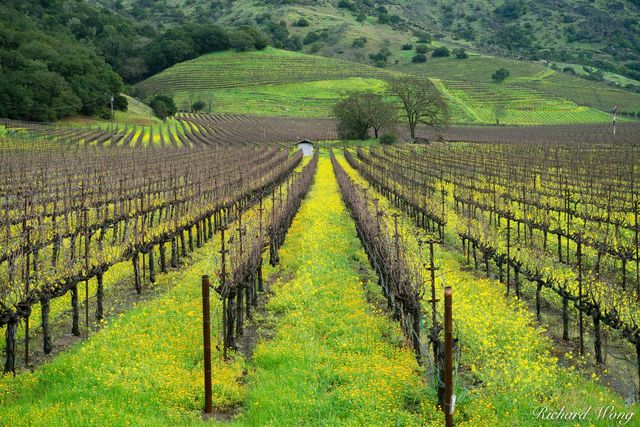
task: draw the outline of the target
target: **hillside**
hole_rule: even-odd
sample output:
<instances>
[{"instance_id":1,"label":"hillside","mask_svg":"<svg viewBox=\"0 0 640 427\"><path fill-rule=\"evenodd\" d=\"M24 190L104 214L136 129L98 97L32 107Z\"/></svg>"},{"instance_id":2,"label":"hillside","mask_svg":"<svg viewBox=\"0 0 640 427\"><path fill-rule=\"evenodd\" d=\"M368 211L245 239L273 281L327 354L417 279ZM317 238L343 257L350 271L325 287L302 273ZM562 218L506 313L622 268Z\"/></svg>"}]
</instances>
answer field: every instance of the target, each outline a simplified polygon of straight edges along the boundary
<instances>
[{"instance_id":1,"label":"hillside","mask_svg":"<svg viewBox=\"0 0 640 427\"><path fill-rule=\"evenodd\" d=\"M137 88L144 94L164 93L173 96L180 110L189 110L192 102L203 101L211 111L224 112L313 117L327 117L333 105L343 93L352 90L383 92L383 84L381 80L396 73L387 70L341 60L268 48L262 51L237 53L232 51L214 53L178 64L138 84Z\"/></svg>"},{"instance_id":2,"label":"hillside","mask_svg":"<svg viewBox=\"0 0 640 427\"><path fill-rule=\"evenodd\" d=\"M333 106L341 95L353 90L378 93L385 93L384 80L404 72L425 75L431 78L448 102L454 124L495 124L497 106L505 110L500 119L501 124L528 124L591 123L606 122L610 119L605 107L600 108L591 100L593 96L630 108L640 104L640 95L622 91L610 95L607 85L590 92L591 96L580 98L579 84L590 83L581 79L568 77L577 89L573 91L571 85L562 85L563 96L555 95L552 81L565 76L536 63L504 60L488 57L472 56L465 60L450 58L437 59L419 66L401 65L387 69L323 57L268 48L262 51L248 52L217 52L178 64L138 84L135 89L147 96L159 93L173 96L180 110L189 111L196 101L204 102L206 111L274 116L329 117ZM496 66L506 66L514 75L501 84L492 83L490 76Z\"/></svg>"},{"instance_id":3,"label":"hillside","mask_svg":"<svg viewBox=\"0 0 640 427\"><path fill-rule=\"evenodd\" d=\"M640 83L635 78L636 8L633 4L592 3L531 5L528 1L466 2L453 13L447 4L403 0L395 4L345 0L320 2L273 2L242 0L224 3L195 0L166 1L162 0L86 0L72 3L68 0L21 2L11 0L0 17L3 24L1 50L0 117L42 121L81 116L109 119L109 94L120 92L124 83L143 88L129 93L144 101L157 92L173 94L184 111L196 100L204 101L211 111L326 117L337 98L348 89L381 91L380 78L398 72L432 77L449 100L455 124L494 124L496 107L506 108L503 124L586 123L608 121L606 114L616 105L623 121L640 113ZM599 38L590 32L605 12L618 26ZM514 48L514 25L527 29L529 46ZM490 79L497 68L509 69L510 78L498 87ZM118 112L116 121L149 124L143 116ZM563 35L571 25L592 36L576 41ZM248 52L238 65L230 63L233 52L263 51L266 56ZM116 109L126 109L125 98L119 96Z\"/></svg>"},{"instance_id":4,"label":"hillside","mask_svg":"<svg viewBox=\"0 0 640 427\"><path fill-rule=\"evenodd\" d=\"M458 45L488 53L566 63L582 64L639 78L640 28L638 21L640 14L640 2L633 0L626 1L610 0L549 1L539 2L531 0L465 0L455 3L450 1L400 0L394 1L332 0L321 2L298 0L275 2L244 0L229 2L196 0L165 1L95 0L119 13L144 20L160 29L179 25L186 20L228 24L255 24L272 37L276 47L285 47L290 42L288 38L298 36L303 42L301 48L306 52L368 61L368 54L377 52L381 47L388 47L393 51L408 40L410 35L417 30L427 31L434 39L452 45ZM353 47L353 39L367 37L367 46Z\"/></svg>"}]
</instances>

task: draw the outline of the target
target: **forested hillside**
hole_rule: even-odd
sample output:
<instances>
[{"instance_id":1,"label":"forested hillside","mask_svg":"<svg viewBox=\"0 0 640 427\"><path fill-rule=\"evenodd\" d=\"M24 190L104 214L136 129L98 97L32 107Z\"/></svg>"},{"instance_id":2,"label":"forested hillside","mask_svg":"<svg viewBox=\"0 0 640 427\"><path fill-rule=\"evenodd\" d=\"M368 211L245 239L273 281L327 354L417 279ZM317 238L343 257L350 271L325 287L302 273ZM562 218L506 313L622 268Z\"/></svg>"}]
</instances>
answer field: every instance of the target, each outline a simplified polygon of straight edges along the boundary
<instances>
[{"instance_id":1,"label":"forested hillside","mask_svg":"<svg viewBox=\"0 0 640 427\"><path fill-rule=\"evenodd\" d=\"M9 0L0 7L0 117L25 120L50 121L74 114L93 115L108 117L111 97L115 95L115 108L126 109L126 101L119 94L124 91L124 83L132 83L179 62L196 57L204 53L233 48L238 50L261 49L267 46L267 40L252 27L247 26L231 31L218 26L186 23L163 32L145 21L122 16L98 4L82 1L56 0L39 0L26 2Z\"/></svg>"},{"instance_id":2,"label":"forested hillside","mask_svg":"<svg viewBox=\"0 0 640 427\"><path fill-rule=\"evenodd\" d=\"M0 8L0 117L4 117L43 121L52 120L76 113L91 115L100 113L107 108L112 93L120 93L123 89L123 81L94 50L74 39L68 30L51 16L43 13L40 18L32 18L10 6ZM47 22L48 30L42 30L42 22Z\"/></svg>"}]
</instances>

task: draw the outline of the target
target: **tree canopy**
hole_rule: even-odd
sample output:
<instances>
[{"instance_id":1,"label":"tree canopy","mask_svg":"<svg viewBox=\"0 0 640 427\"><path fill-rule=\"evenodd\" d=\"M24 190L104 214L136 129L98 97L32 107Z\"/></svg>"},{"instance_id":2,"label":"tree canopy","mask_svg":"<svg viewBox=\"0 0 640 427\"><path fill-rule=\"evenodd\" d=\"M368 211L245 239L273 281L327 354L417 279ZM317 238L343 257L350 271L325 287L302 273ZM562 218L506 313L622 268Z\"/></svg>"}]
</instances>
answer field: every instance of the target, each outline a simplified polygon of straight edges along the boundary
<instances>
[{"instance_id":1,"label":"tree canopy","mask_svg":"<svg viewBox=\"0 0 640 427\"><path fill-rule=\"evenodd\" d=\"M383 128L387 129L392 128L396 120L396 110L395 106L385 101L381 95L369 93L357 92L352 92L341 99L334 107L334 115L338 120L338 131L342 138L349 139L358 139L365 140L369 135L370 130L374 130L374 136L378 137L379 132Z\"/></svg>"},{"instance_id":2,"label":"tree canopy","mask_svg":"<svg viewBox=\"0 0 640 427\"><path fill-rule=\"evenodd\" d=\"M51 121L72 114L98 114L108 109L111 95L123 91L124 87L121 77L112 70L107 63L89 48L82 45L65 32L54 33L41 30L32 19L9 6L0 9L0 117L39 121Z\"/></svg>"},{"instance_id":3,"label":"tree canopy","mask_svg":"<svg viewBox=\"0 0 640 427\"><path fill-rule=\"evenodd\" d=\"M388 93L397 99L400 105L402 114L407 120L410 132L411 138L415 139L416 135L416 128L418 123L422 123L434 127L442 127L447 125L449 121L449 114L447 105L445 101L438 90L429 79L411 76L405 76L391 79L388 84Z\"/></svg>"}]
</instances>

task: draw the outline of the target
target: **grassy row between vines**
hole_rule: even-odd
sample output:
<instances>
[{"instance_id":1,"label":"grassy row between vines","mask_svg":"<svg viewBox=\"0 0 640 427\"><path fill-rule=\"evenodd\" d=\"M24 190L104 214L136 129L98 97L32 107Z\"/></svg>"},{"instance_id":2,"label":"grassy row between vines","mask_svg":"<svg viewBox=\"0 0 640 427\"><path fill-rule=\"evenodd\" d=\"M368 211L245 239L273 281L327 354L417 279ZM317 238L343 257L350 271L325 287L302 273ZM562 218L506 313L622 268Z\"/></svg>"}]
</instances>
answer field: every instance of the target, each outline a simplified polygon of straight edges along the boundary
<instances>
[{"instance_id":1,"label":"grassy row between vines","mask_svg":"<svg viewBox=\"0 0 640 427\"><path fill-rule=\"evenodd\" d=\"M433 405L435 394L421 382L421 375L414 354L406 345L398 324L388 317L381 304L370 304L366 296L375 300L382 297L348 212L340 197L338 186L328 158L324 157L320 161L315 184L295 219L281 253L280 278L273 287L274 293L266 307L267 314L276 326L273 338L260 343L255 350L245 405L246 411L237 421L243 425L425 425L440 417Z\"/></svg>"}]
</instances>

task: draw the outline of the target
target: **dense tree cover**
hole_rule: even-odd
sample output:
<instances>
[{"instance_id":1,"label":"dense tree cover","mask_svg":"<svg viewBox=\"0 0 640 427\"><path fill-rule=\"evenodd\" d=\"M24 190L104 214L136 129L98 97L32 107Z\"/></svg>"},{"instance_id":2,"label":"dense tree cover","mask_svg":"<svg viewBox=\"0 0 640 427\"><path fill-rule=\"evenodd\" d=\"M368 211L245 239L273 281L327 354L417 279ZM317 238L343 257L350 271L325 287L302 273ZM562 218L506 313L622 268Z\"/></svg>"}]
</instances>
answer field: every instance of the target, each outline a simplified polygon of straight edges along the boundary
<instances>
[{"instance_id":1,"label":"dense tree cover","mask_svg":"<svg viewBox=\"0 0 640 427\"><path fill-rule=\"evenodd\" d=\"M206 23L188 23L160 32L139 16L135 20L98 4L82 0L36 0L32 1L6 0L0 8L0 117L40 121L50 121L74 114L109 116L110 96L124 91L123 82L134 83L177 63L210 52L234 48L240 51L265 48L271 40L252 25L229 29ZM302 41L298 38L289 38L285 25L272 28L274 34L280 28L291 49L301 49ZM126 109L126 98L116 97L115 109ZM113 9L118 10L124 6L113 3Z\"/></svg>"},{"instance_id":2,"label":"dense tree cover","mask_svg":"<svg viewBox=\"0 0 640 427\"><path fill-rule=\"evenodd\" d=\"M111 94L121 92L123 88L122 79L111 69L107 63L89 48L76 41L69 33L53 23L50 31L41 30L33 19L15 9L12 5L8 4L0 9L0 117L25 120L48 121L73 114L105 114L108 110ZM34 7L41 3L37 2L25 2Z\"/></svg>"},{"instance_id":3,"label":"dense tree cover","mask_svg":"<svg viewBox=\"0 0 640 427\"><path fill-rule=\"evenodd\" d=\"M240 51L256 49L264 49L267 45L267 39L253 27L242 27L230 32L219 26L203 24L187 24L170 30L155 39L143 49L143 56L146 69L143 75L152 75L180 62L197 57L206 53L234 48Z\"/></svg>"}]
</instances>

